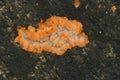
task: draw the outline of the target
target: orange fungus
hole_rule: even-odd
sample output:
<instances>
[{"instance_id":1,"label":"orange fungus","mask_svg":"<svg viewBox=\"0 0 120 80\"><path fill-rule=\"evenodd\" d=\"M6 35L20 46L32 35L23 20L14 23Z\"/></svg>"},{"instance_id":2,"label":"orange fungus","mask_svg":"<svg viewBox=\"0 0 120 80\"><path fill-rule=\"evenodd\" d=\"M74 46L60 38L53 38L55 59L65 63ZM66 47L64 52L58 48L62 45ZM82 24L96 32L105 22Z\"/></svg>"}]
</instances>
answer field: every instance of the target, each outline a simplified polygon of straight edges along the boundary
<instances>
[{"instance_id":1,"label":"orange fungus","mask_svg":"<svg viewBox=\"0 0 120 80\"><path fill-rule=\"evenodd\" d=\"M78 8L80 5L80 1L78 0L74 0L73 4L75 8Z\"/></svg>"},{"instance_id":2,"label":"orange fungus","mask_svg":"<svg viewBox=\"0 0 120 80\"><path fill-rule=\"evenodd\" d=\"M112 6L111 9L112 12L115 12L117 10L116 6Z\"/></svg>"},{"instance_id":3,"label":"orange fungus","mask_svg":"<svg viewBox=\"0 0 120 80\"><path fill-rule=\"evenodd\" d=\"M68 50L66 49L71 49L71 48L76 46L81 47L85 47L88 42L89 42L88 37L83 31L82 33L82 24L79 22L75 20L68 20L68 18L64 17L53 16L53 17L48 18L45 22L41 20L39 23L37 28L36 28L32 26L28 26L28 28L22 27L17 29L18 33L18 35L15 39L15 42L20 44L21 48L29 52L37 53L41 54L43 50L46 51L59 55L65 54L64 53Z\"/></svg>"}]
</instances>

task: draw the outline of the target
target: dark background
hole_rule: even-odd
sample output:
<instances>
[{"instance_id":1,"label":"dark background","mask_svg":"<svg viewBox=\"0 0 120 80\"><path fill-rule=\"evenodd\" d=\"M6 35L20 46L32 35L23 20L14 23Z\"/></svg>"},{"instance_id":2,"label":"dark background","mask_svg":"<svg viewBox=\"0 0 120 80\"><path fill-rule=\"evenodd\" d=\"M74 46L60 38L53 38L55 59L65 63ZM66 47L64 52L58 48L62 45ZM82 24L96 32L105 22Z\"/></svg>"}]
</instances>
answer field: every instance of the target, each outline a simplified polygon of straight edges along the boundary
<instances>
[{"instance_id":1,"label":"dark background","mask_svg":"<svg viewBox=\"0 0 120 80\"><path fill-rule=\"evenodd\" d=\"M80 0L81 3L79 8L74 8L73 4L73 0L0 0L0 80L120 80L120 1L118 0ZM44 51L43 54L38 55L24 51L18 44L14 43L14 39L17 35L16 28L23 26L27 27L28 25L32 25L36 27L38 22L42 19L45 20L52 16L64 16L69 18L67 19L74 19L79 21L82 22L83 26L83 30L89 37L90 42L87 46L83 48L75 47L70 50L67 50L67 51L64 55L60 56L55 55ZM118 9L114 12L113 13L110 9L114 4L117 8ZM97 6L101 6L100 8Z\"/></svg>"}]
</instances>

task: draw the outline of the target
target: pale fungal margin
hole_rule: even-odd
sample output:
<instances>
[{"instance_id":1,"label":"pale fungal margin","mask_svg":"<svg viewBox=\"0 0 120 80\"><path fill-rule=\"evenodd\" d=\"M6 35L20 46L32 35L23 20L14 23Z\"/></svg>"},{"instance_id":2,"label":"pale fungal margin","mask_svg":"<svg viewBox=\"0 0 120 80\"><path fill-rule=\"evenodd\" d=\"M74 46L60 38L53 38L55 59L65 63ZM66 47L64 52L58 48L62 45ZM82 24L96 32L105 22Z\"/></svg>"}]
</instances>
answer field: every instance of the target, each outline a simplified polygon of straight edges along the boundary
<instances>
[{"instance_id":1,"label":"pale fungal margin","mask_svg":"<svg viewBox=\"0 0 120 80\"><path fill-rule=\"evenodd\" d=\"M85 47L88 42L89 42L88 37L83 31L82 33L82 24L79 22L75 20L69 20L65 17L62 17L55 16L48 18L45 22L41 21L38 25L38 27L36 30L34 27L30 26L28 26L28 29L26 29L23 27L17 29L18 33L18 35L15 39L15 42L19 43L21 45L22 49L23 49L30 52L39 53L39 54L42 53L43 50L46 51L59 55L65 54L64 53L68 50L66 49L71 49L71 48L76 46L81 47Z\"/></svg>"}]
</instances>

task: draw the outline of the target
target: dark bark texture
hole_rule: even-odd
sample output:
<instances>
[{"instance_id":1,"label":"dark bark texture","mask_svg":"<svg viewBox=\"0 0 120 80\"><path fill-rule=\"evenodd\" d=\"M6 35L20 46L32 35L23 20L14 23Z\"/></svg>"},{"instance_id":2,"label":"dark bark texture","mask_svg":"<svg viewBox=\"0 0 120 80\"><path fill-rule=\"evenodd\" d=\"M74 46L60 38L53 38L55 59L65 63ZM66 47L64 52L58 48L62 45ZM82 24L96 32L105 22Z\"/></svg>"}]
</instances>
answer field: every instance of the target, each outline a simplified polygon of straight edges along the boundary
<instances>
[{"instance_id":1,"label":"dark bark texture","mask_svg":"<svg viewBox=\"0 0 120 80\"><path fill-rule=\"evenodd\" d=\"M120 1L118 0L80 0L81 5L77 8L76 9L73 5L73 0L0 0L0 80L120 80ZM14 39L17 35L17 33L16 29L21 26L26 26L31 25L36 27L38 22L42 19L45 20L52 16L64 16L68 18L69 19L74 19L79 21L82 22L83 26L83 30L89 37L89 43L87 46L83 48L75 47L67 51L64 55L60 56L55 55L45 51L41 54L39 55L24 51L18 44L14 43ZM113 5L118 9L114 12L110 10Z\"/></svg>"}]
</instances>

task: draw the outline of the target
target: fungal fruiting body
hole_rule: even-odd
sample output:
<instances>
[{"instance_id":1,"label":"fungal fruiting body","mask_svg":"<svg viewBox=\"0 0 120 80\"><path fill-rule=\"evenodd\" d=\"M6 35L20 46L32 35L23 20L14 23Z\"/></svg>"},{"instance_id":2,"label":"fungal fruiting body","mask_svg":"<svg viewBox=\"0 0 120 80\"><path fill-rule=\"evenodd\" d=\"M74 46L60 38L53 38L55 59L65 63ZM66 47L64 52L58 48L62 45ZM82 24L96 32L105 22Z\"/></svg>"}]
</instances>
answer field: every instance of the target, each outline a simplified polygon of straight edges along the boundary
<instances>
[{"instance_id":1,"label":"fungal fruiting body","mask_svg":"<svg viewBox=\"0 0 120 80\"><path fill-rule=\"evenodd\" d=\"M71 49L71 48L76 46L81 47L85 47L88 42L89 42L88 37L83 31L82 33L82 24L79 22L75 20L68 20L68 18L64 17L62 17L54 16L49 18L44 22L42 19L39 23L37 28L30 26L27 27L29 28L22 27L17 29L18 33L18 35L15 39L15 42L19 43L22 48L23 49L30 52L37 53L42 53L43 50L46 51L59 55L65 54L64 53L68 50L66 49Z\"/></svg>"},{"instance_id":2,"label":"fungal fruiting body","mask_svg":"<svg viewBox=\"0 0 120 80\"><path fill-rule=\"evenodd\" d=\"M73 4L75 8L78 8L80 5L80 1L78 0L74 0Z\"/></svg>"},{"instance_id":3,"label":"fungal fruiting body","mask_svg":"<svg viewBox=\"0 0 120 80\"><path fill-rule=\"evenodd\" d=\"M117 10L116 6L112 6L111 9L112 12L115 12Z\"/></svg>"}]
</instances>

